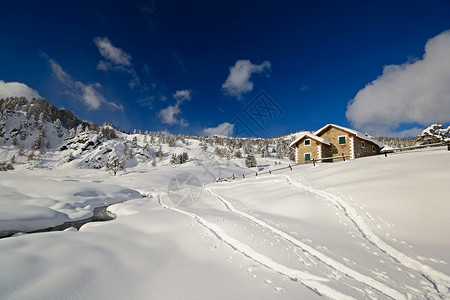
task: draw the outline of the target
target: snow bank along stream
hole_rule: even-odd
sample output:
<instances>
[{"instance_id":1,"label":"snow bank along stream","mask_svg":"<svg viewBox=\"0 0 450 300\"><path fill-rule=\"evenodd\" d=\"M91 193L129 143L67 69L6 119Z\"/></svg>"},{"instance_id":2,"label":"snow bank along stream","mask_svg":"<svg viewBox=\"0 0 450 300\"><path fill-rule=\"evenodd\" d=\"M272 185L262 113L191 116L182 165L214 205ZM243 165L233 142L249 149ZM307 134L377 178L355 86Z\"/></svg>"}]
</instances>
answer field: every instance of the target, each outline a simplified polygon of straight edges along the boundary
<instances>
[{"instance_id":1,"label":"snow bank along stream","mask_svg":"<svg viewBox=\"0 0 450 300\"><path fill-rule=\"evenodd\" d=\"M53 231L61 231L65 230L69 228L76 228L78 231L84 224L92 222L98 222L114 220L117 216L113 213L108 210L109 205L98 207L93 209L93 216L81 220L69 221L59 225L31 231L25 233L29 234L34 233L46 232ZM12 230L6 231L0 231L0 239L13 236L14 234L23 233L18 231Z\"/></svg>"}]
</instances>

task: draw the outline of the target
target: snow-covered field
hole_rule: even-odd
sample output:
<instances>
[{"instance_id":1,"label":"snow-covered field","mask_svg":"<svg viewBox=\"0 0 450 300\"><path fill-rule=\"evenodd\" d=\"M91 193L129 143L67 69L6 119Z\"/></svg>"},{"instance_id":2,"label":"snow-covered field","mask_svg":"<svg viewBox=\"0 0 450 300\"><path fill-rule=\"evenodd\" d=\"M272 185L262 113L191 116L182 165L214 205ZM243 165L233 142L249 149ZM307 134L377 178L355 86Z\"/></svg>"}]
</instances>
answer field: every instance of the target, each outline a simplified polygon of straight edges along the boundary
<instances>
[{"instance_id":1,"label":"snow-covered field","mask_svg":"<svg viewBox=\"0 0 450 300\"><path fill-rule=\"evenodd\" d=\"M57 168L30 168L20 164L14 171L0 172L0 230L28 231L90 216L94 207L125 201L108 207L118 217L113 221L89 223L76 230L29 234L20 234L0 240L0 299L272 299L276 298L289 299L448 299L450 295L450 198L448 190L450 179L450 153L443 147L365 158L333 164L303 165L266 175L229 182L213 183L213 176L250 173L241 163L222 160L213 165L208 159L201 161L199 148L192 144L189 163L181 165L162 164L154 168L139 163L114 177L102 170L80 169L70 163Z\"/></svg>"}]
</instances>

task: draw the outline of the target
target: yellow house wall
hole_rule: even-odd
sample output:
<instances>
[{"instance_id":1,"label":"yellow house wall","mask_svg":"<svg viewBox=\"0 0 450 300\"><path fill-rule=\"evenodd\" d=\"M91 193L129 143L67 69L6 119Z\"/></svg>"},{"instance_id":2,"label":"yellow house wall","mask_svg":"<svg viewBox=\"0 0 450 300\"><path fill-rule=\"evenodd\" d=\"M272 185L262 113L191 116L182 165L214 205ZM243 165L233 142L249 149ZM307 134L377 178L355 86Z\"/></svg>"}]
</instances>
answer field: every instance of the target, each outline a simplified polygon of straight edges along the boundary
<instances>
[{"instance_id":1,"label":"yellow house wall","mask_svg":"<svg viewBox=\"0 0 450 300\"><path fill-rule=\"evenodd\" d=\"M355 158L359 158L358 157L358 153L360 155L359 157L363 157L368 156L380 154L380 148L376 145L372 143L367 141L363 141L355 137L354 142ZM362 142L366 143L365 144L365 148L362 148ZM375 152L372 151L372 146L375 146Z\"/></svg>"},{"instance_id":2,"label":"yellow house wall","mask_svg":"<svg viewBox=\"0 0 450 300\"><path fill-rule=\"evenodd\" d=\"M307 153L311 153L311 161L314 157L314 159L318 159L318 147L321 147L321 143L316 142L315 140L311 139L311 144L307 146L304 145L304 139L297 144L297 163L304 163L305 161L304 154Z\"/></svg>"},{"instance_id":3,"label":"yellow house wall","mask_svg":"<svg viewBox=\"0 0 450 300\"><path fill-rule=\"evenodd\" d=\"M351 155L350 146L350 137L349 133L333 127L330 127L321 134L319 136L328 140L331 144L331 146L325 146L323 150L324 150L322 156L323 158L329 157L342 156L342 152L345 155ZM346 136L346 145L339 145L339 136ZM343 159L335 159L332 161L340 161Z\"/></svg>"}]
</instances>

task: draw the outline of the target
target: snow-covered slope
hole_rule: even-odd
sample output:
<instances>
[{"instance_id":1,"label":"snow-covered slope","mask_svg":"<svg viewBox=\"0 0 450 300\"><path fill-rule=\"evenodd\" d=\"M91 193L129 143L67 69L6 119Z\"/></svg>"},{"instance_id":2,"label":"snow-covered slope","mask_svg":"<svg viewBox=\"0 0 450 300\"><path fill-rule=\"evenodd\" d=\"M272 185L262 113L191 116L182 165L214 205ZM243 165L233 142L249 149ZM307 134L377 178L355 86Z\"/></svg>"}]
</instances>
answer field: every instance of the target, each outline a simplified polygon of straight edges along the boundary
<instances>
[{"instance_id":1,"label":"snow-covered slope","mask_svg":"<svg viewBox=\"0 0 450 300\"><path fill-rule=\"evenodd\" d=\"M114 203L118 198L131 200L110 206L109 210L118 215L117 219L107 222L86 224L79 230L21 235L0 240L0 298L5 299L73 299L114 298L177 299L181 298L212 299L248 298L255 299L425 299L445 299L449 297L450 281L450 227L448 194L445 188L450 180L450 154L444 147L412 151L384 156L377 156L331 164L303 165L266 175L230 182L212 183L219 172L223 174L250 172L243 165L243 159L210 158L213 149L201 150L200 141L190 140L175 147L163 146L163 153L187 151L191 160L185 164L169 164L170 155L166 155L154 168L141 162L135 153L136 162L116 177L105 171L81 167L89 156L80 151L80 157L70 163L54 164L65 151L46 154L52 168L29 168L27 164L18 164L14 171L0 172L0 199L15 213L25 212L37 221L86 213L89 203ZM125 140L111 139L86 152L92 155L110 147L123 152L110 144ZM263 159L267 169L273 169L274 156ZM190 199L192 205L177 205L180 196ZM137 135L138 145L133 151L138 154L142 138Z\"/></svg>"},{"instance_id":2,"label":"snow-covered slope","mask_svg":"<svg viewBox=\"0 0 450 300\"><path fill-rule=\"evenodd\" d=\"M17 232L13 237L0 239L0 299L67 299L121 298L168 299L190 298L201 299L272 299L276 298L291 299L445 299L449 297L450 281L450 228L448 192L450 154L445 147L418 150L335 163L295 166L290 170L292 151L287 145L300 133L272 139L240 139L209 137L195 137L153 132L126 134L107 124L100 126L79 120L70 112L57 109L44 100L15 98L0 101L0 163L10 163L15 169L0 173L0 235ZM107 206L117 217L114 221L91 223L62 231L28 234L24 233L91 217L95 207ZM246 158L251 152L255 155L258 167L246 168ZM236 180L216 183L216 178L233 176ZM273 170L270 175L261 175L261 171ZM117 177L110 171L116 167Z\"/></svg>"}]
</instances>

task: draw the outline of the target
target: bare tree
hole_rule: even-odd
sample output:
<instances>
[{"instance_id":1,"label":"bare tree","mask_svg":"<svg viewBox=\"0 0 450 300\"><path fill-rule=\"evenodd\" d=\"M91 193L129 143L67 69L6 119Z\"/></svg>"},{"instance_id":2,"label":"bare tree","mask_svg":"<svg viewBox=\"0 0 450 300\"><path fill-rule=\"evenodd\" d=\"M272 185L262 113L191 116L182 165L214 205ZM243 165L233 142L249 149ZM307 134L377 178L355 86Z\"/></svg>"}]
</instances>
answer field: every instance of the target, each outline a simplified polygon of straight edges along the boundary
<instances>
[{"instance_id":1,"label":"bare tree","mask_svg":"<svg viewBox=\"0 0 450 300\"><path fill-rule=\"evenodd\" d=\"M110 158L107 163L107 170L112 171L114 176L116 176L117 172L125 169L125 161L122 159L120 159L116 156L114 156Z\"/></svg>"}]
</instances>

